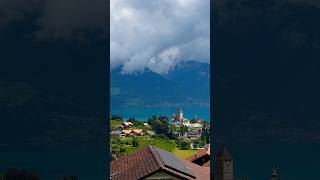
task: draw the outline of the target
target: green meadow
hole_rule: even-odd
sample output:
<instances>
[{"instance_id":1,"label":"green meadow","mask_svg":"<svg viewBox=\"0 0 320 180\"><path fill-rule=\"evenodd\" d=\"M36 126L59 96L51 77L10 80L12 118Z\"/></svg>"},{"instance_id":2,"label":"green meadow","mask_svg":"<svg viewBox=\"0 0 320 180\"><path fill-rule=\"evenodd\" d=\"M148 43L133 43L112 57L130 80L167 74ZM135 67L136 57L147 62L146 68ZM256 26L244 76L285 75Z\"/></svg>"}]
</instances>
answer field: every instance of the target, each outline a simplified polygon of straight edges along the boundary
<instances>
[{"instance_id":1,"label":"green meadow","mask_svg":"<svg viewBox=\"0 0 320 180\"><path fill-rule=\"evenodd\" d=\"M127 145L126 147L126 151L125 155L130 154L138 149L143 147L147 145L152 145L164 150L170 152L183 159L185 159L189 157L198 152L198 150L181 150L176 147L176 143L174 141L158 137L153 138L137 137L137 139L139 143L138 147L132 147L131 145ZM130 143L134 140L130 137L126 137L121 139L121 141L126 142L128 142L128 144L132 144Z\"/></svg>"}]
</instances>

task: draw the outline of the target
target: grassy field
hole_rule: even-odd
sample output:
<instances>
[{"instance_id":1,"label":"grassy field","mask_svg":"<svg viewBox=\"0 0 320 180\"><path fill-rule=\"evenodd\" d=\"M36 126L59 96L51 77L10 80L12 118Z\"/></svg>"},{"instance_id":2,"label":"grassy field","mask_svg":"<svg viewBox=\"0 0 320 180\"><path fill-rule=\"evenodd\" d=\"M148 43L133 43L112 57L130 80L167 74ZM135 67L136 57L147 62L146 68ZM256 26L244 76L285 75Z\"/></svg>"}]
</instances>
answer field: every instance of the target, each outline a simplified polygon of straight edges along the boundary
<instances>
[{"instance_id":1,"label":"grassy field","mask_svg":"<svg viewBox=\"0 0 320 180\"><path fill-rule=\"evenodd\" d=\"M182 150L178 149L176 143L172 140L167 139L159 137L148 138L145 136L135 136L139 142L139 146L137 147L133 147L131 146L133 139L132 137L127 137L121 138L121 143L126 144L125 147L126 150L124 154L126 155L130 154L138 149L143 147L147 145L152 145L164 150L170 152L183 159L185 159L189 157L198 152L198 150ZM114 130L115 128L123 123L123 121L114 120L110 120L110 124L111 130ZM139 127L135 127L141 129L145 129L145 127L141 126Z\"/></svg>"},{"instance_id":2,"label":"grassy field","mask_svg":"<svg viewBox=\"0 0 320 180\"><path fill-rule=\"evenodd\" d=\"M175 142L173 142L173 141L161 138L153 138L149 139L141 139L137 140L139 141L139 146L142 147L146 146L147 145L152 145L164 150L171 152L176 146Z\"/></svg>"},{"instance_id":3,"label":"grassy field","mask_svg":"<svg viewBox=\"0 0 320 180\"><path fill-rule=\"evenodd\" d=\"M137 150L138 149L143 147L147 145L152 145L164 150L170 152L183 159L185 159L189 157L198 152L198 150L181 150L177 148L175 142L171 140L169 140L162 138L158 137L154 138L148 138L136 136L139 143L139 146L137 147L127 146L125 155L126 154L129 154ZM122 140L120 141L127 142L132 142L132 138L130 137L125 137L127 138L122 138Z\"/></svg>"},{"instance_id":4,"label":"grassy field","mask_svg":"<svg viewBox=\"0 0 320 180\"><path fill-rule=\"evenodd\" d=\"M136 148L129 148L130 153L131 152L135 149L143 147L147 145L152 145L164 150L171 152L172 150L176 148L176 145L174 141L161 138L155 137L157 138L149 138L141 137L137 136L137 139L139 143L139 146ZM126 142L124 141L132 142L132 138L130 137L125 137L127 138L122 138L122 141Z\"/></svg>"},{"instance_id":5,"label":"grassy field","mask_svg":"<svg viewBox=\"0 0 320 180\"><path fill-rule=\"evenodd\" d=\"M110 120L110 128L111 130L115 130L116 127L120 125L122 125L123 121L119 120Z\"/></svg>"},{"instance_id":6,"label":"grassy field","mask_svg":"<svg viewBox=\"0 0 320 180\"><path fill-rule=\"evenodd\" d=\"M189 150L180 150L176 148L172 151L171 151L172 153L179 157L183 159L185 159L197 153L199 150L191 150L193 149Z\"/></svg>"}]
</instances>

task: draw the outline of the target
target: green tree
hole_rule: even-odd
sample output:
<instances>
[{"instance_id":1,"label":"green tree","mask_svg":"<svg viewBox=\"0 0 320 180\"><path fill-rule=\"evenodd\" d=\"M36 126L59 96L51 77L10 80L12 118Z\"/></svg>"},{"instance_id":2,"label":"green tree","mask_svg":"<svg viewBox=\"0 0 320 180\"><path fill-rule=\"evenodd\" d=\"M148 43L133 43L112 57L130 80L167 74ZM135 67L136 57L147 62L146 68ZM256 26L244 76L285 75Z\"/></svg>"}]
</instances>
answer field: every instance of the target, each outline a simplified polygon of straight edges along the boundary
<instances>
[{"instance_id":1,"label":"green tree","mask_svg":"<svg viewBox=\"0 0 320 180\"><path fill-rule=\"evenodd\" d=\"M190 120L190 123L196 123L196 118L195 120L194 118Z\"/></svg>"},{"instance_id":2,"label":"green tree","mask_svg":"<svg viewBox=\"0 0 320 180\"><path fill-rule=\"evenodd\" d=\"M139 142L136 137L134 137L132 143L133 148L134 147L138 147L139 146Z\"/></svg>"},{"instance_id":3,"label":"green tree","mask_svg":"<svg viewBox=\"0 0 320 180\"><path fill-rule=\"evenodd\" d=\"M111 120L123 120L122 116L116 115L112 115L111 118Z\"/></svg>"},{"instance_id":4,"label":"green tree","mask_svg":"<svg viewBox=\"0 0 320 180\"><path fill-rule=\"evenodd\" d=\"M185 136L183 135L188 132L188 127L183 125L181 126L180 127L180 132L181 136Z\"/></svg>"},{"instance_id":5,"label":"green tree","mask_svg":"<svg viewBox=\"0 0 320 180\"><path fill-rule=\"evenodd\" d=\"M135 126L141 126L142 124L142 122L135 119L134 117L130 117L128 120L128 122L130 122Z\"/></svg>"},{"instance_id":6,"label":"green tree","mask_svg":"<svg viewBox=\"0 0 320 180\"><path fill-rule=\"evenodd\" d=\"M191 141L189 138L184 138L180 140L179 145L180 149L185 150L186 150L190 149Z\"/></svg>"}]
</instances>

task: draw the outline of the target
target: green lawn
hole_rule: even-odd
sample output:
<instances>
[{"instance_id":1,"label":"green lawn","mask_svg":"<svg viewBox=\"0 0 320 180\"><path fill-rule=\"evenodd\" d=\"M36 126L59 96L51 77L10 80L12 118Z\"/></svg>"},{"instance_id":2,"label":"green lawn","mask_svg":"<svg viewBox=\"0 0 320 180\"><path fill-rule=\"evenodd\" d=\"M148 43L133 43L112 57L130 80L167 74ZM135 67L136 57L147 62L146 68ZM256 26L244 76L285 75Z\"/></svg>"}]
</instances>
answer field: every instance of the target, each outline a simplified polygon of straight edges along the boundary
<instances>
[{"instance_id":1,"label":"green lawn","mask_svg":"<svg viewBox=\"0 0 320 180\"><path fill-rule=\"evenodd\" d=\"M114 130L117 126L122 125L123 121L119 120L110 120L110 126L111 130Z\"/></svg>"},{"instance_id":2,"label":"green lawn","mask_svg":"<svg viewBox=\"0 0 320 180\"><path fill-rule=\"evenodd\" d=\"M181 150L176 147L176 145L174 141L161 138L158 137L149 139L142 136L136 136L137 139L139 143L139 146L137 147L127 146L125 154L129 154L137 150L138 149L143 147L147 145L152 145L172 153L179 157L183 159L185 159L197 153L200 150ZM132 138L130 137L124 137L126 138L121 138L121 141L124 142L132 142Z\"/></svg>"},{"instance_id":3,"label":"green lawn","mask_svg":"<svg viewBox=\"0 0 320 180\"><path fill-rule=\"evenodd\" d=\"M170 152L176 148L176 145L174 141L161 138L158 137L154 138L147 138L140 136L136 136L139 143L139 145L137 148L129 146L127 146L126 154L129 154L140 148L141 148L147 145L151 145L155 146L159 148ZM126 138L122 138L121 141L124 142L129 141L127 142L132 142L132 138L130 137L124 137Z\"/></svg>"},{"instance_id":4,"label":"green lawn","mask_svg":"<svg viewBox=\"0 0 320 180\"><path fill-rule=\"evenodd\" d=\"M191 150L193 149L189 150L181 150L176 148L172 151L171 151L172 153L179 157L183 159L185 159L197 153L199 150Z\"/></svg>"},{"instance_id":5,"label":"green lawn","mask_svg":"<svg viewBox=\"0 0 320 180\"><path fill-rule=\"evenodd\" d=\"M166 139L160 138L156 137L158 138L145 139L141 139L137 140L139 141L139 147L143 147L147 145L152 145L164 150L171 152L176 146L175 142Z\"/></svg>"}]
</instances>

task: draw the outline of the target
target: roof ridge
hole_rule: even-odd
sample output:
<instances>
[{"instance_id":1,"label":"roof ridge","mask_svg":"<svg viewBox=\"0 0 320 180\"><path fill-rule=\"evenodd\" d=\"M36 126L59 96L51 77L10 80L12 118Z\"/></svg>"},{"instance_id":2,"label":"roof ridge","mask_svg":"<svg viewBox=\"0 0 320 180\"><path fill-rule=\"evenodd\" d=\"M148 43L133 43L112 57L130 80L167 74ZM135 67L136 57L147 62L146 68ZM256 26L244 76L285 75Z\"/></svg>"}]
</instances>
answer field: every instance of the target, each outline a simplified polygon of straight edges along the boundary
<instances>
[{"instance_id":1,"label":"roof ridge","mask_svg":"<svg viewBox=\"0 0 320 180\"><path fill-rule=\"evenodd\" d=\"M154 148L156 148L156 147L149 145L148 146L149 148L157 162L158 163L159 161L159 166L161 169L173 171L180 173L184 175L192 178L197 178L193 175L192 171L191 174L187 173L175 168L176 167L172 167L168 165L166 165L159 154ZM178 157L177 158L182 164L183 159L182 159ZM170 153L169 151L168 153Z\"/></svg>"},{"instance_id":2,"label":"roof ridge","mask_svg":"<svg viewBox=\"0 0 320 180\"><path fill-rule=\"evenodd\" d=\"M162 168L166 165L164 163L160 156L153 148L156 148L154 146L148 145L147 146L149 150L152 154L152 155L156 161L159 167Z\"/></svg>"}]
</instances>

